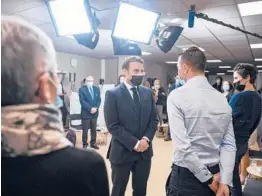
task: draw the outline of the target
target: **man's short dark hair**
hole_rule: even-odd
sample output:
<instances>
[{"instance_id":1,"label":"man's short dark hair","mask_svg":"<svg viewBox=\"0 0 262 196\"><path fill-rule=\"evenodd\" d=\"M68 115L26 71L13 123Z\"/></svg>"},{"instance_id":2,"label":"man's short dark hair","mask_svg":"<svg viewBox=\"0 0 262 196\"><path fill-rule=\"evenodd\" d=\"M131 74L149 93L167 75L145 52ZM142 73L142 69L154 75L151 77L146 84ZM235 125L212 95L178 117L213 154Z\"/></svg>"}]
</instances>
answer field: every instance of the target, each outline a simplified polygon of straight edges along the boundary
<instances>
[{"instance_id":1,"label":"man's short dark hair","mask_svg":"<svg viewBox=\"0 0 262 196\"><path fill-rule=\"evenodd\" d=\"M236 71L242 78L246 79L249 74L250 78L250 83L253 84L255 83L257 76L258 72L256 66L252 64L244 63L239 63L235 66L234 71Z\"/></svg>"},{"instance_id":2,"label":"man's short dark hair","mask_svg":"<svg viewBox=\"0 0 262 196\"><path fill-rule=\"evenodd\" d=\"M129 68L129 64L133 62L138 62L144 64L144 61L141 57L137 56L129 56L131 57L127 57L124 61L122 65L122 69L128 69Z\"/></svg>"},{"instance_id":3,"label":"man's short dark hair","mask_svg":"<svg viewBox=\"0 0 262 196\"><path fill-rule=\"evenodd\" d=\"M190 47L179 55L180 57L181 55L182 60L190 64L198 71L204 72L206 67L206 59L205 55L199 48L195 47Z\"/></svg>"}]
</instances>

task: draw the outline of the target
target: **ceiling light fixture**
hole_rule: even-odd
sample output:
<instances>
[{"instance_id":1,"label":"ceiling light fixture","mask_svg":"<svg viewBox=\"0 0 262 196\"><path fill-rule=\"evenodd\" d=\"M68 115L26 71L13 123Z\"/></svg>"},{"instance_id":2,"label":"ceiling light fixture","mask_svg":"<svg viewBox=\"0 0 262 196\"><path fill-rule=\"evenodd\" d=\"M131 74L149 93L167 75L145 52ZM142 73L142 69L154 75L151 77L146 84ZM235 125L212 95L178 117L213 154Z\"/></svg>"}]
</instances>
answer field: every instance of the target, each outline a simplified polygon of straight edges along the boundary
<instances>
[{"instance_id":1,"label":"ceiling light fixture","mask_svg":"<svg viewBox=\"0 0 262 196\"><path fill-rule=\"evenodd\" d=\"M262 58L255 58L255 61L262 61Z\"/></svg>"},{"instance_id":2,"label":"ceiling light fixture","mask_svg":"<svg viewBox=\"0 0 262 196\"><path fill-rule=\"evenodd\" d=\"M262 14L262 1L254 1L256 2L251 2L238 4L238 6L241 16L245 16L254 15Z\"/></svg>"},{"instance_id":3,"label":"ceiling light fixture","mask_svg":"<svg viewBox=\"0 0 262 196\"><path fill-rule=\"evenodd\" d=\"M144 51L142 51L142 55L145 56L153 54L152 53Z\"/></svg>"},{"instance_id":4,"label":"ceiling light fixture","mask_svg":"<svg viewBox=\"0 0 262 196\"><path fill-rule=\"evenodd\" d=\"M258 65L255 67L259 68L262 68L262 65Z\"/></svg>"},{"instance_id":5,"label":"ceiling light fixture","mask_svg":"<svg viewBox=\"0 0 262 196\"><path fill-rule=\"evenodd\" d=\"M207 70L205 70L205 73L209 73L209 71Z\"/></svg>"},{"instance_id":6,"label":"ceiling light fixture","mask_svg":"<svg viewBox=\"0 0 262 196\"><path fill-rule=\"evenodd\" d=\"M250 47L254 49L258 48L262 48L262 43L257 43L259 44L250 44ZM261 7L261 9L262 9L262 8Z\"/></svg>"},{"instance_id":7,"label":"ceiling light fixture","mask_svg":"<svg viewBox=\"0 0 262 196\"><path fill-rule=\"evenodd\" d=\"M227 70L227 72L231 72L230 73L235 71L231 70Z\"/></svg>"},{"instance_id":8,"label":"ceiling light fixture","mask_svg":"<svg viewBox=\"0 0 262 196\"><path fill-rule=\"evenodd\" d=\"M217 73L217 75L225 75L225 73Z\"/></svg>"},{"instance_id":9,"label":"ceiling light fixture","mask_svg":"<svg viewBox=\"0 0 262 196\"><path fill-rule=\"evenodd\" d=\"M167 64L177 64L177 61L166 61L168 62L164 62Z\"/></svg>"},{"instance_id":10,"label":"ceiling light fixture","mask_svg":"<svg viewBox=\"0 0 262 196\"><path fill-rule=\"evenodd\" d=\"M262 70L258 70L258 72L262 72Z\"/></svg>"},{"instance_id":11,"label":"ceiling light fixture","mask_svg":"<svg viewBox=\"0 0 262 196\"><path fill-rule=\"evenodd\" d=\"M231 66L219 66L219 68L223 69L224 68L231 68Z\"/></svg>"},{"instance_id":12,"label":"ceiling light fixture","mask_svg":"<svg viewBox=\"0 0 262 196\"><path fill-rule=\"evenodd\" d=\"M207 60L208 63L221 63L222 61L218 59L213 59L215 60Z\"/></svg>"}]
</instances>

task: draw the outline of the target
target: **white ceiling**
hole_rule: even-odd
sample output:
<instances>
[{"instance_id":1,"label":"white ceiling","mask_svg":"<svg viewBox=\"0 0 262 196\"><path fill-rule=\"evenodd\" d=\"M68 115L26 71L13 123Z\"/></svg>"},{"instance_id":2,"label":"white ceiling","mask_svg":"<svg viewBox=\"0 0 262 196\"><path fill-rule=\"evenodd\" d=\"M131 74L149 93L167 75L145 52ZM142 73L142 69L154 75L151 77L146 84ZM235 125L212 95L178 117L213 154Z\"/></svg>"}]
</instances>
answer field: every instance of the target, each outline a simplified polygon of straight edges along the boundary
<instances>
[{"instance_id":1,"label":"white ceiling","mask_svg":"<svg viewBox=\"0 0 262 196\"><path fill-rule=\"evenodd\" d=\"M205 49L205 53L208 59L219 59L223 61L222 65L234 65L238 62L249 62L254 63L254 58L262 58L262 49L251 49L248 43L262 43L262 40L222 26L199 19L195 19L195 24L194 28L188 28L184 25L185 29L173 48L169 53L165 54L159 50L153 40L151 45L140 45L143 51L152 53L152 55L144 56L145 59L163 64L167 61L177 61L177 55L181 52L180 48L185 48L186 46L194 44ZM45 0L1 0L2 5L1 10L3 15L11 15L20 16L44 30L52 39L57 51L101 58L114 58L111 38L111 34L119 0L90 0L90 5L99 10L107 9L103 11L97 11L97 16L102 24L99 26L100 40L96 48L92 50L80 45L74 39L63 37L57 37L44 1ZM136 5L150 10L162 13L161 21L165 23L170 21L175 18L179 18L186 23L187 17L187 11L192 4L196 4L196 10L206 14L211 17L258 34L262 35L262 15L258 15L241 17L236 3L251 2L247 0L129 0L129 2ZM218 64L208 64L208 69L212 72L217 70Z\"/></svg>"}]
</instances>

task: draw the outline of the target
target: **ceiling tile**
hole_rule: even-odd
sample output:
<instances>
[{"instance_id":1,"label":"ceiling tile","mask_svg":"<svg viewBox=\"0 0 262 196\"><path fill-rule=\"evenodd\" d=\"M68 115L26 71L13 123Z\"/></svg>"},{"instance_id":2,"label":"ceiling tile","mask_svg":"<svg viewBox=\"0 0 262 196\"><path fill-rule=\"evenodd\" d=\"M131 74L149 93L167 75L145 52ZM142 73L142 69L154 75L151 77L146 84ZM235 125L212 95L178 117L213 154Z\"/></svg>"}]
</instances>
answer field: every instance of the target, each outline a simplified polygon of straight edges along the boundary
<instances>
[{"instance_id":1,"label":"ceiling tile","mask_svg":"<svg viewBox=\"0 0 262 196\"><path fill-rule=\"evenodd\" d=\"M218 19L218 20L230 18L234 18L239 17L238 10L237 12L237 7L234 5L230 5L228 6L224 6L209 8L201 10L199 10L197 9L198 12L201 12L207 15L212 18Z\"/></svg>"},{"instance_id":2,"label":"ceiling tile","mask_svg":"<svg viewBox=\"0 0 262 196\"><path fill-rule=\"evenodd\" d=\"M192 39L193 42L197 44L208 43L212 43L218 40L214 37L206 37L204 38Z\"/></svg>"},{"instance_id":3,"label":"ceiling tile","mask_svg":"<svg viewBox=\"0 0 262 196\"><path fill-rule=\"evenodd\" d=\"M14 14L19 12L31 9L35 7L44 5L44 3L42 0L41 2L37 1L31 1L11 0L2 0L1 3L1 14L6 15Z\"/></svg>"},{"instance_id":4,"label":"ceiling tile","mask_svg":"<svg viewBox=\"0 0 262 196\"><path fill-rule=\"evenodd\" d=\"M142 8L158 12L164 15L167 14L177 13L186 11L189 9L179 0L170 0L152 1L143 1L145 2L137 1L133 1L131 0L130 3L134 4Z\"/></svg>"},{"instance_id":5,"label":"ceiling tile","mask_svg":"<svg viewBox=\"0 0 262 196\"><path fill-rule=\"evenodd\" d=\"M198 10L202 10L207 8L214 7L229 5L234 5L235 3L235 1L233 0L219 0L221 1L217 0L198 0L196 3L196 0L184 0L184 1L187 5L188 6L195 4L196 4L196 9Z\"/></svg>"},{"instance_id":6,"label":"ceiling tile","mask_svg":"<svg viewBox=\"0 0 262 196\"><path fill-rule=\"evenodd\" d=\"M24 11L20 12L19 15L30 18L33 18L40 21L47 22L51 22L51 19L48 11L46 5L37 7Z\"/></svg>"},{"instance_id":7,"label":"ceiling tile","mask_svg":"<svg viewBox=\"0 0 262 196\"><path fill-rule=\"evenodd\" d=\"M255 58L261 58L262 56L262 49L252 49L252 52Z\"/></svg>"},{"instance_id":8,"label":"ceiling tile","mask_svg":"<svg viewBox=\"0 0 262 196\"><path fill-rule=\"evenodd\" d=\"M251 26L258 25L262 25L262 14L258 15L246 16L242 17L243 18L243 22L245 26Z\"/></svg>"}]
</instances>

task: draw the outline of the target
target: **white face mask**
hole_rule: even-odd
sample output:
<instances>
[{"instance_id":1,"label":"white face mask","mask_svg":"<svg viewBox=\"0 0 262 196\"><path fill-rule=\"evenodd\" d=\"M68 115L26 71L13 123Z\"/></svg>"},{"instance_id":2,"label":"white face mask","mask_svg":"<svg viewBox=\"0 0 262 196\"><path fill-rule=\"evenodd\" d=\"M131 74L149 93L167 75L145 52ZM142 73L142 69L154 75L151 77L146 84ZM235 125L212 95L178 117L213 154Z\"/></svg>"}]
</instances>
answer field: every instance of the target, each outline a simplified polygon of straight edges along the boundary
<instances>
[{"instance_id":1,"label":"white face mask","mask_svg":"<svg viewBox=\"0 0 262 196\"><path fill-rule=\"evenodd\" d=\"M160 88L160 85L155 85L155 88L158 89Z\"/></svg>"},{"instance_id":2,"label":"white face mask","mask_svg":"<svg viewBox=\"0 0 262 196\"><path fill-rule=\"evenodd\" d=\"M93 82L88 82L85 84L89 87L93 86Z\"/></svg>"}]
</instances>

